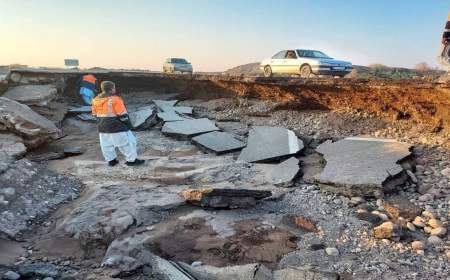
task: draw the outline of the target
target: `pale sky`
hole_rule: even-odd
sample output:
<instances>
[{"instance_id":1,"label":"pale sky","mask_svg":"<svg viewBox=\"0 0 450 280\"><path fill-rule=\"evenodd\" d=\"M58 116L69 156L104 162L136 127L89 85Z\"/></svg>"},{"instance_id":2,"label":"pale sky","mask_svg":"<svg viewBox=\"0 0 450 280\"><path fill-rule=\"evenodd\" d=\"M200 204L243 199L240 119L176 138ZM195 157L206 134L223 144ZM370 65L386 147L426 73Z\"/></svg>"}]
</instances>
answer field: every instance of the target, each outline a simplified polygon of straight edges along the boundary
<instances>
[{"instance_id":1,"label":"pale sky","mask_svg":"<svg viewBox=\"0 0 450 280\"><path fill-rule=\"evenodd\" d=\"M362 65L381 63L391 66L412 67L421 61L437 67L436 58L442 33L450 6L450 0L423 1L419 0L349 0L343 1L321 0L282 0L278 1L260 0L124 0L0 0L0 65L19 63L34 66L62 67L64 58L78 58L83 68L96 66L110 68L136 68L154 70L161 70L164 59L168 57L183 57L192 62L195 71L222 71L235 66L264 59L283 49L294 48L311 48L321 50L333 57L351 61L355 64Z\"/></svg>"}]
</instances>

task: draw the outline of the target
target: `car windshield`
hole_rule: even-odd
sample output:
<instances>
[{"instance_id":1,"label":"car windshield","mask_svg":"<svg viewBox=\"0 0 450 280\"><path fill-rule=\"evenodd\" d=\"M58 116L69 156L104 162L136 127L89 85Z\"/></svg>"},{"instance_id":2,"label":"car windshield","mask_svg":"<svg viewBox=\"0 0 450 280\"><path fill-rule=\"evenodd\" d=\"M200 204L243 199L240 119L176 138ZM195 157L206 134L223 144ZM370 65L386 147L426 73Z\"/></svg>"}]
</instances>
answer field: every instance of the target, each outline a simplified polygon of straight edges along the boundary
<instances>
[{"instance_id":1,"label":"car windshield","mask_svg":"<svg viewBox=\"0 0 450 280\"><path fill-rule=\"evenodd\" d=\"M322 52L313 50L297 50L298 55L301 57L319 58L331 58Z\"/></svg>"},{"instance_id":2,"label":"car windshield","mask_svg":"<svg viewBox=\"0 0 450 280\"><path fill-rule=\"evenodd\" d=\"M188 63L185 59L179 58L172 58L171 61L173 63L184 64L188 64Z\"/></svg>"}]
</instances>

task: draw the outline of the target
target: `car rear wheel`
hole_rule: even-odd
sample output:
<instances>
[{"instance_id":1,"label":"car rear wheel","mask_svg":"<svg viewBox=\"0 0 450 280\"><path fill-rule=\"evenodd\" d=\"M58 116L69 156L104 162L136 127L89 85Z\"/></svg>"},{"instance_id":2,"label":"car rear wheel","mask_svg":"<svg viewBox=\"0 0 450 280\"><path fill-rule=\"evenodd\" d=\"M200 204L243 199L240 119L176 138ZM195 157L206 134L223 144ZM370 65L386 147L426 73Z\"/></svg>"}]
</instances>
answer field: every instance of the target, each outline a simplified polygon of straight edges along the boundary
<instances>
[{"instance_id":1,"label":"car rear wheel","mask_svg":"<svg viewBox=\"0 0 450 280\"><path fill-rule=\"evenodd\" d=\"M271 77L273 75L272 70L270 66L265 66L264 69L264 76L267 77Z\"/></svg>"},{"instance_id":2,"label":"car rear wheel","mask_svg":"<svg viewBox=\"0 0 450 280\"><path fill-rule=\"evenodd\" d=\"M300 76L303 78L308 78L310 77L312 72L311 67L307 64L303 65L302 65L300 69Z\"/></svg>"}]
</instances>

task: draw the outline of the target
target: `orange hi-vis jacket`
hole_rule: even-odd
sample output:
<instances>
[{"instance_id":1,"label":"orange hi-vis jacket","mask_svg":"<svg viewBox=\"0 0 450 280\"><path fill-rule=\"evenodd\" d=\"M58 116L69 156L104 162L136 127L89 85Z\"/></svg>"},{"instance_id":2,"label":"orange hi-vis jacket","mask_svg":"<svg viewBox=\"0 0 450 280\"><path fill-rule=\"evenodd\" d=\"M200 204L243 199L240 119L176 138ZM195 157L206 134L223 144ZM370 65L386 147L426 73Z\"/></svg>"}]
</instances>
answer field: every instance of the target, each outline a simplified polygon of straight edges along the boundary
<instances>
[{"instance_id":1,"label":"orange hi-vis jacket","mask_svg":"<svg viewBox=\"0 0 450 280\"><path fill-rule=\"evenodd\" d=\"M111 96L106 96L102 94L93 99L92 106L92 114L97 117L98 123L98 128L99 132L104 133L113 133L122 132L130 130L131 126L126 108L123 101L120 97L115 95Z\"/></svg>"}]
</instances>

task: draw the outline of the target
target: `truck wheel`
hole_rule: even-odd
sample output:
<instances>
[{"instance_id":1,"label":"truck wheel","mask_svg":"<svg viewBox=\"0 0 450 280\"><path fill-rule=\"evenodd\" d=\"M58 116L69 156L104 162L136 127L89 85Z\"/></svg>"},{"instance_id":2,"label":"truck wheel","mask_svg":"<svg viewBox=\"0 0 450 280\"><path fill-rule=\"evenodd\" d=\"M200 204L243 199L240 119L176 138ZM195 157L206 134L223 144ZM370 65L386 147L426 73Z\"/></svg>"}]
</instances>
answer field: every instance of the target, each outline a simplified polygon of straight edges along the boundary
<instances>
[{"instance_id":1,"label":"truck wheel","mask_svg":"<svg viewBox=\"0 0 450 280\"><path fill-rule=\"evenodd\" d=\"M272 77L273 73L272 74L272 70L270 66L265 66L264 69L264 76L267 77Z\"/></svg>"},{"instance_id":2,"label":"truck wheel","mask_svg":"<svg viewBox=\"0 0 450 280\"><path fill-rule=\"evenodd\" d=\"M307 64L303 65L302 65L300 69L300 76L303 78L308 78L310 77L312 72L311 67Z\"/></svg>"}]
</instances>

